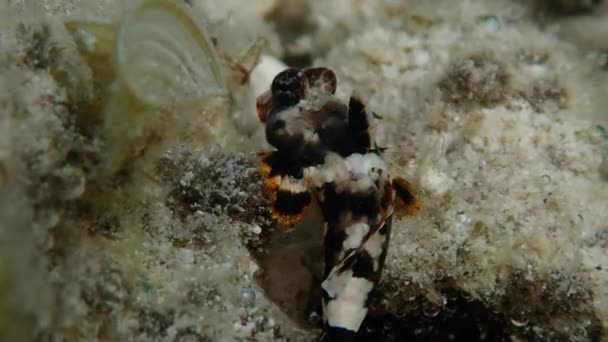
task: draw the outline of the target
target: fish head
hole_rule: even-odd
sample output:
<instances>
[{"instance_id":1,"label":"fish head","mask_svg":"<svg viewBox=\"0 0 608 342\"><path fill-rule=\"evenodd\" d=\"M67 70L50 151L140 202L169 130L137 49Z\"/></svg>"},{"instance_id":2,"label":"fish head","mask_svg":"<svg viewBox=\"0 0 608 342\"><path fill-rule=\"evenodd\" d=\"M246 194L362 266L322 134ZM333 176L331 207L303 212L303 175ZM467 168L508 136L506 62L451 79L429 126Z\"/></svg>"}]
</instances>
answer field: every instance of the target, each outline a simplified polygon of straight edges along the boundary
<instances>
[{"instance_id":1,"label":"fish head","mask_svg":"<svg viewBox=\"0 0 608 342\"><path fill-rule=\"evenodd\" d=\"M269 90L257 97L257 111L260 121L265 124L266 136L268 142L280 151L287 152L296 158L306 157L310 159L320 158L327 151L335 151L347 138L347 128L348 122L347 107L340 101L335 98L336 84L337 80L334 72L326 68L319 67L300 70L291 68L283 71L275 77Z\"/></svg>"}]
</instances>

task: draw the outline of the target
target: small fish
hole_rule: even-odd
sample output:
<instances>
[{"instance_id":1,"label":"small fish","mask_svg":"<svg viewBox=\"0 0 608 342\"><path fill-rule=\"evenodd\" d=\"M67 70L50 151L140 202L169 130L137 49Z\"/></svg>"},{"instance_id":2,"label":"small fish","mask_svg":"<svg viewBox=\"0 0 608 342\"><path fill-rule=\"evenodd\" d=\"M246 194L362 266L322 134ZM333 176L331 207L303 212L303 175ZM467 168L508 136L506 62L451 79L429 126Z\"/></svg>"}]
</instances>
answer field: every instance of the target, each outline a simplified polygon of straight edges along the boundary
<instances>
[{"instance_id":1,"label":"small fish","mask_svg":"<svg viewBox=\"0 0 608 342\"><path fill-rule=\"evenodd\" d=\"M357 97L351 97L347 104L334 96L338 80L332 70L325 68L312 68L301 70L290 68L279 73L272 82L271 89L258 97L256 105L259 119L264 123L267 142L277 150L261 153L261 170L265 178L265 188L269 197L272 216L283 226L292 227L301 221L314 202L318 202L324 221L323 229L324 239L324 269L321 287L324 330L321 341L340 341L354 338L369 310L370 295L378 284L387 254L393 216L413 214L422 208L414 186L402 178L392 176L382 156L383 149L377 146L373 138L371 121L380 116L370 111Z\"/></svg>"}]
</instances>

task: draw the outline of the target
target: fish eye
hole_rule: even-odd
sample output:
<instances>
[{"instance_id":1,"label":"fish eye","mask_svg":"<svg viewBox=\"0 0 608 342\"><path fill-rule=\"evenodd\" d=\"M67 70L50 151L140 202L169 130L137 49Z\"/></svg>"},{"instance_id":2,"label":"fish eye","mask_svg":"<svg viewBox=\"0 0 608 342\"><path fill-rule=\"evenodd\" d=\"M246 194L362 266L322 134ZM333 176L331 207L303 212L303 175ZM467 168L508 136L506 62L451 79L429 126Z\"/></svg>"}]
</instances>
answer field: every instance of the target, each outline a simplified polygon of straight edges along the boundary
<instances>
[{"instance_id":1,"label":"fish eye","mask_svg":"<svg viewBox=\"0 0 608 342\"><path fill-rule=\"evenodd\" d=\"M332 94L335 94L337 83L337 78L334 72L330 69L323 67L315 67L303 70L306 77L310 87L315 87L323 89L323 90Z\"/></svg>"},{"instance_id":2,"label":"fish eye","mask_svg":"<svg viewBox=\"0 0 608 342\"><path fill-rule=\"evenodd\" d=\"M307 87L307 80L300 70L289 68L279 73L273 80L271 87L272 96L275 104L281 107L288 107L297 104L304 95Z\"/></svg>"},{"instance_id":3,"label":"fish eye","mask_svg":"<svg viewBox=\"0 0 608 342\"><path fill-rule=\"evenodd\" d=\"M280 91L273 94L273 98L275 99L275 103L280 107L284 108L285 107L289 107L295 105L299 102L300 98L296 93L289 91Z\"/></svg>"}]
</instances>

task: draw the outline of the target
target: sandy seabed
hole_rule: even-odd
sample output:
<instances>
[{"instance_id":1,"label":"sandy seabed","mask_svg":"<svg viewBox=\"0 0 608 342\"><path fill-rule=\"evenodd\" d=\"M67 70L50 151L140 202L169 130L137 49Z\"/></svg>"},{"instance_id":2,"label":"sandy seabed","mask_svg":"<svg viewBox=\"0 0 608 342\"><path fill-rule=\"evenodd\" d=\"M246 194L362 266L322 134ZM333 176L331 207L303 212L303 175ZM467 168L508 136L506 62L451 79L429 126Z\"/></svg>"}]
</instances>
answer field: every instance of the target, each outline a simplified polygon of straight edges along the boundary
<instances>
[{"instance_id":1,"label":"sandy seabed","mask_svg":"<svg viewBox=\"0 0 608 342\"><path fill-rule=\"evenodd\" d=\"M338 96L360 95L381 117L375 133L395 173L417 184L424 207L422 214L395 222L386 266L378 295L361 332L361 341L444 340L450 336L458 341L608 341L608 52L608 16L604 2L487 0L377 1L337 0L182 1L178 4L200 25L206 28L224 79L192 88L193 95L222 88L222 97L184 105L156 106L124 90L125 71L118 66L114 34L124 23L125 5L120 1L5 0L0 5L0 341L86 341L312 341L321 333L314 312L318 300L319 234L313 229L277 230L268 214L255 153L268 149L252 101L272 74L261 66L251 79L243 78L260 53L294 66L318 65L332 68L339 77ZM91 40L82 29L100 35Z\"/></svg>"}]
</instances>

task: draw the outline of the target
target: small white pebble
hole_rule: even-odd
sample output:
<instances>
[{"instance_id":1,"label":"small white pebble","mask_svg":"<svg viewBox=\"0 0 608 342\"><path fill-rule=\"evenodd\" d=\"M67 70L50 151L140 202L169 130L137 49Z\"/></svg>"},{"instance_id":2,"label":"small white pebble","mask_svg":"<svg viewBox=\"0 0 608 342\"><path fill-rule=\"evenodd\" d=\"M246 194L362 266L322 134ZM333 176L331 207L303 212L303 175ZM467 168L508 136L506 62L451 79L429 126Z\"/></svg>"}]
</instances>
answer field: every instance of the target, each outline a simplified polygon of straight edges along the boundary
<instances>
[{"instance_id":1,"label":"small white pebble","mask_svg":"<svg viewBox=\"0 0 608 342\"><path fill-rule=\"evenodd\" d=\"M252 261L249 269L251 275L255 274L259 269L259 267L256 263Z\"/></svg>"},{"instance_id":2,"label":"small white pebble","mask_svg":"<svg viewBox=\"0 0 608 342\"><path fill-rule=\"evenodd\" d=\"M180 185L183 186L188 186L194 177L194 173L190 171L187 171L180 180Z\"/></svg>"},{"instance_id":3,"label":"small white pebble","mask_svg":"<svg viewBox=\"0 0 608 342\"><path fill-rule=\"evenodd\" d=\"M427 65L430 61L431 57L428 51L426 50L416 50L413 55L414 58L414 62L416 66L423 66Z\"/></svg>"},{"instance_id":4,"label":"small white pebble","mask_svg":"<svg viewBox=\"0 0 608 342\"><path fill-rule=\"evenodd\" d=\"M247 134L253 134L257 131L262 129L263 125L260 125L256 110L255 111L257 97L269 89L274 77L280 72L287 68L287 66L279 60L269 55L261 55L259 62L251 71L248 93L245 101L247 110L242 113L239 122L239 128L243 130Z\"/></svg>"},{"instance_id":5,"label":"small white pebble","mask_svg":"<svg viewBox=\"0 0 608 342\"><path fill-rule=\"evenodd\" d=\"M201 154L198 159L198 162L200 166L204 168L209 166L210 165L210 161L206 154Z\"/></svg>"},{"instance_id":6,"label":"small white pebble","mask_svg":"<svg viewBox=\"0 0 608 342\"><path fill-rule=\"evenodd\" d=\"M251 230L254 234L258 235L262 232L262 228L258 225L254 225L251 229Z\"/></svg>"},{"instance_id":7,"label":"small white pebble","mask_svg":"<svg viewBox=\"0 0 608 342\"><path fill-rule=\"evenodd\" d=\"M542 65L534 64L536 65L532 65L527 68L530 73L531 74L535 76L540 76L546 74L547 72L548 71L546 66Z\"/></svg>"},{"instance_id":8,"label":"small white pebble","mask_svg":"<svg viewBox=\"0 0 608 342\"><path fill-rule=\"evenodd\" d=\"M446 193L454 183L454 180L444 173L435 169L431 168L421 176L421 186L425 189L438 195L442 195Z\"/></svg>"},{"instance_id":9,"label":"small white pebble","mask_svg":"<svg viewBox=\"0 0 608 342\"><path fill-rule=\"evenodd\" d=\"M178 259L182 265L190 266L194 264L195 259L193 250L189 249L183 248L179 250L178 255Z\"/></svg>"},{"instance_id":10,"label":"small white pebble","mask_svg":"<svg viewBox=\"0 0 608 342\"><path fill-rule=\"evenodd\" d=\"M241 337L250 336L253 332L255 328L255 323L253 322L248 322L244 324L237 322L236 321L233 325L234 329Z\"/></svg>"}]
</instances>

